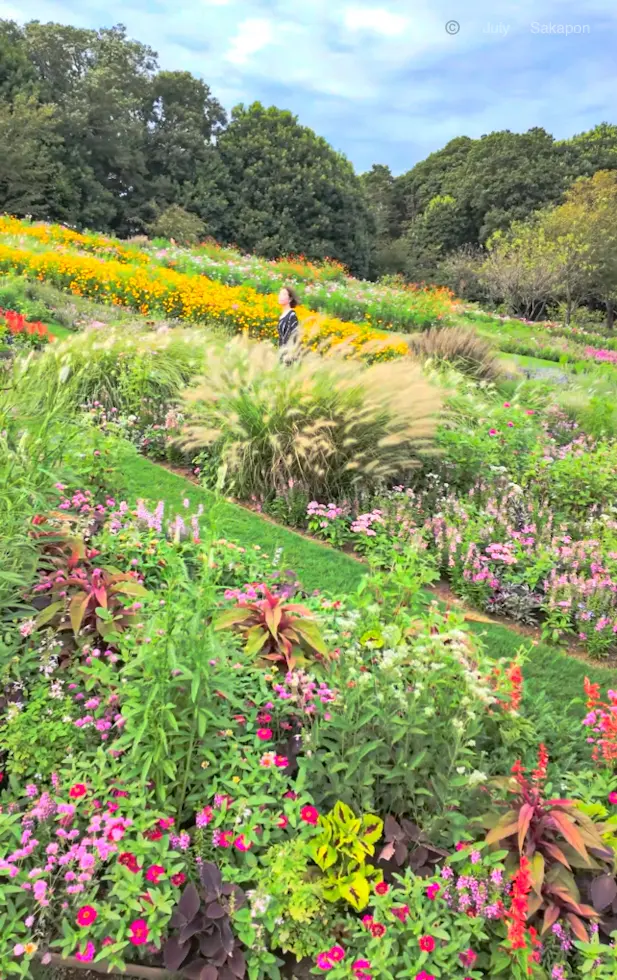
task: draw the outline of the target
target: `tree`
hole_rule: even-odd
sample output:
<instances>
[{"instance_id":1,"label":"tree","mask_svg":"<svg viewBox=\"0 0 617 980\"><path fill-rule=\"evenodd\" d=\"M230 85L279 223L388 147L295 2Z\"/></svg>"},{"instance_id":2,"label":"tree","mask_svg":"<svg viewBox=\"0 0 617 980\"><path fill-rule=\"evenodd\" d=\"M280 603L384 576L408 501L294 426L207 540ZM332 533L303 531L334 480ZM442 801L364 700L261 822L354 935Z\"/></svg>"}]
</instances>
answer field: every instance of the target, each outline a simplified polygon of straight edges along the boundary
<instances>
[{"instance_id":1,"label":"tree","mask_svg":"<svg viewBox=\"0 0 617 980\"><path fill-rule=\"evenodd\" d=\"M406 273L414 281L434 280L440 263L448 252L452 252L467 235L468 220L457 204L456 200L450 195L438 195L429 203L424 212L411 223L405 237L405 243L407 248Z\"/></svg>"},{"instance_id":2,"label":"tree","mask_svg":"<svg viewBox=\"0 0 617 980\"><path fill-rule=\"evenodd\" d=\"M591 176L599 170L612 170L617 169L617 125L604 122L590 130L577 135L559 144L563 149L566 168L571 181L581 176Z\"/></svg>"},{"instance_id":3,"label":"tree","mask_svg":"<svg viewBox=\"0 0 617 980\"><path fill-rule=\"evenodd\" d=\"M55 158L58 139L55 130L54 110L52 106L40 106L34 98L19 94L12 104L0 102L0 144L3 148L0 154L0 210L18 216L29 214L37 218L47 217L49 205L56 192L56 182L60 176L60 168Z\"/></svg>"},{"instance_id":4,"label":"tree","mask_svg":"<svg viewBox=\"0 0 617 980\"><path fill-rule=\"evenodd\" d=\"M614 325L615 307L617 300L617 170L604 170L596 172L591 178L581 177L568 190L563 208L559 209L561 218L585 245L591 292L605 306L607 328L612 329Z\"/></svg>"},{"instance_id":5,"label":"tree","mask_svg":"<svg viewBox=\"0 0 617 980\"><path fill-rule=\"evenodd\" d=\"M206 225L208 233L216 237L220 232L221 219L228 203L222 188L226 176L213 140L226 124L226 113L202 80L194 78L189 72L174 72L160 71L152 80L149 105L146 153L149 179L148 193L154 207L162 208L166 205L177 205L185 210L194 212Z\"/></svg>"},{"instance_id":6,"label":"tree","mask_svg":"<svg viewBox=\"0 0 617 980\"><path fill-rule=\"evenodd\" d=\"M290 112L255 103L248 108L241 105L233 109L231 122L218 140L217 146L227 174L227 196L230 203L224 220L224 238L244 249L269 257L301 252L314 260L329 257L341 261L359 275L367 275L370 250L370 216L361 185L350 163L311 130L302 126Z\"/></svg>"},{"instance_id":7,"label":"tree","mask_svg":"<svg viewBox=\"0 0 617 980\"><path fill-rule=\"evenodd\" d=\"M14 21L0 20L0 101L11 101L19 94L33 96L37 95L36 74L33 65L31 64L21 28Z\"/></svg>"},{"instance_id":8,"label":"tree","mask_svg":"<svg viewBox=\"0 0 617 980\"><path fill-rule=\"evenodd\" d=\"M145 149L146 138L145 109L156 64L156 55L150 48L127 38L123 25L95 31L34 21L25 26L24 35L29 55L36 72L41 100L55 103L58 132L62 139L60 160L71 175L59 216L70 222L125 234L140 229L144 223L134 204L145 198L144 187L147 176Z\"/></svg>"},{"instance_id":9,"label":"tree","mask_svg":"<svg viewBox=\"0 0 617 980\"><path fill-rule=\"evenodd\" d=\"M554 244L547 239L542 228L537 221L515 222L507 234L497 230L487 243L487 256L481 270L481 279L493 301L506 303L509 313L535 319L544 312L547 304L559 292L561 268Z\"/></svg>"}]
</instances>

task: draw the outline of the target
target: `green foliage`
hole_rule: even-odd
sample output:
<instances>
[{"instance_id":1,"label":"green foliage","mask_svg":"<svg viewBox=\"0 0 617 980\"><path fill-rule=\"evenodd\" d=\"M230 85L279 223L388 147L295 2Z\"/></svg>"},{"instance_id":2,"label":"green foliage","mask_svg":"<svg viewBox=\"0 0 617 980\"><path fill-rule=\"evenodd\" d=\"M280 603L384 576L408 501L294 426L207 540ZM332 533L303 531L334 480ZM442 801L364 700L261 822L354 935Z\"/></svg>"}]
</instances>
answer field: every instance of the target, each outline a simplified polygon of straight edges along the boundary
<instances>
[{"instance_id":1,"label":"green foliage","mask_svg":"<svg viewBox=\"0 0 617 980\"><path fill-rule=\"evenodd\" d=\"M285 953L290 952L299 960L309 956L313 957L326 947L330 936L332 911L328 908L324 893L323 877L317 874L308 852L305 839L299 835L292 839L272 847L266 852L256 889L250 893L250 924L266 930L271 937L272 945ZM243 933L239 915L238 932L245 937L248 945L254 937L250 931Z\"/></svg>"},{"instance_id":2,"label":"green foliage","mask_svg":"<svg viewBox=\"0 0 617 980\"><path fill-rule=\"evenodd\" d=\"M31 688L27 704L22 710L10 709L0 728L0 743L8 759L7 772L23 782L30 782L38 775L38 779L49 780L51 773L57 771L63 764L66 756L83 741L73 724L71 699L59 684L59 697L49 697L49 682L40 681Z\"/></svg>"},{"instance_id":3,"label":"green foliage","mask_svg":"<svg viewBox=\"0 0 617 980\"><path fill-rule=\"evenodd\" d=\"M360 818L345 804L339 800L330 812L319 816L319 832L309 845L309 852L314 861L325 875L323 890L324 897L329 901L346 900L358 911L366 907L369 900L371 884L381 880L383 874L366 860L375 854L375 846L382 836L383 820L372 814L363 814Z\"/></svg>"}]
</instances>

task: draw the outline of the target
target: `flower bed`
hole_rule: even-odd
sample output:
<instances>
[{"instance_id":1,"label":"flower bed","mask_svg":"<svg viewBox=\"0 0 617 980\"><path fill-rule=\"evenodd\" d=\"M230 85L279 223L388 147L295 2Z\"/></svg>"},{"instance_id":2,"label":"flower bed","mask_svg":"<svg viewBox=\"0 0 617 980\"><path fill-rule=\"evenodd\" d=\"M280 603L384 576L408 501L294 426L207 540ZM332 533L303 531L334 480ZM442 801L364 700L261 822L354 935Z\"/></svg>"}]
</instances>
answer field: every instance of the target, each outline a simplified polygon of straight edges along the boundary
<instances>
[{"instance_id":1,"label":"flower bed","mask_svg":"<svg viewBox=\"0 0 617 980\"><path fill-rule=\"evenodd\" d=\"M53 336L45 325L39 321L29 322L24 315L12 310L5 310L0 307L0 344L4 341L17 348L39 348L53 340Z\"/></svg>"},{"instance_id":2,"label":"flower bed","mask_svg":"<svg viewBox=\"0 0 617 980\"><path fill-rule=\"evenodd\" d=\"M99 258L59 253L55 251L37 252L0 245L0 270L14 272L49 282L76 295L131 308L147 316L158 309L167 316L194 322L212 322L260 339L275 339L279 312L276 297L262 295L247 287L227 287L201 277L191 276L169 270L136 268L116 260L105 261ZM386 360L407 354L407 345L402 341L394 341L385 333L325 316L312 314L298 307L298 314L308 335L308 344L317 347L346 344L355 352L366 351L371 360Z\"/></svg>"}]
</instances>

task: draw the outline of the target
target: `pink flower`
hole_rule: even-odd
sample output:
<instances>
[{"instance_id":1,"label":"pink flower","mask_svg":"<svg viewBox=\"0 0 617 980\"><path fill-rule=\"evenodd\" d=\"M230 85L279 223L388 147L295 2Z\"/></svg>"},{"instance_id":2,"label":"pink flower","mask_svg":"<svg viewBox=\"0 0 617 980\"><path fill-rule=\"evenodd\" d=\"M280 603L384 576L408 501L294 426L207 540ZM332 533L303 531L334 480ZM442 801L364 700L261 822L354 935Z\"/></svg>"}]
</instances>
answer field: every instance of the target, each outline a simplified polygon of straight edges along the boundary
<instances>
[{"instance_id":1,"label":"pink flower","mask_svg":"<svg viewBox=\"0 0 617 980\"><path fill-rule=\"evenodd\" d=\"M196 826L199 828L206 826L211 822L214 816L214 812L211 806L205 806L196 816Z\"/></svg>"},{"instance_id":2,"label":"pink flower","mask_svg":"<svg viewBox=\"0 0 617 980\"><path fill-rule=\"evenodd\" d=\"M419 942L420 949L424 952L432 953L434 949L435 945L435 941L433 937L429 935L424 936L420 937Z\"/></svg>"},{"instance_id":3,"label":"pink flower","mask_svg":"<svg viewBox=\"0 0 617 980\"><path fill-rule=\"evenodd\" d=\"M426 971L422 970L419 974L416 975L416 980L435 980L435 976L430 974Z\"/></svg>"},{"instance_id":4,"label":"pink flower","mask_svg":"<svg viewBox=\"0 0 617 980\"><path fill-rule=\"evenodd\" d=\"M535 414L535 411L530 409L529 409L527 410L526 411L526 415L531 416Z\"/></svg>"},{"instance_id":5,"label":"pink flower","mask_svg":"<svg viewBox=\"0 0 617 980\"><path fill-rule=\"evenodd\" d=\"M79 910L76 918L77 924L81 927L87 927L94 923L98 916L98 912L91 906L82 906Z\"/></svg>"},{"instance_id":6,"label":"pink flower","mask_svg":"<svg viewBox=\"0 0 617 980\"><path fill-rule=\"evenodd\" d=\"M345 950L340 946L333 946L330 950L328 954L329 958L335 963L343 960L345 956Z\"/></svg>"},{"instance_id":7,"label":"pink flower","mask_svg":"<svg viewBox=\"0 0 617 980\"><path fill-rule=\"evenodd\" d=\"M285 829L288 825L289 822L287 816L283 814L279 818L277 822L277 826L282 829Z\"/></svg>"},{"instance_id":8,"label":"pink flower","mask_svg":"<svg viewBox=\"0 0 617 980\"><path fill-rule=\"evenodd\" d=\"M316 958L316 964L319 969L326 971L332 969L333 965L329 958L329 952L323 952L318 954Z\"/></svg>"},{"instance_id":9,"label":"pink flower","mask_svg":"<svg viewBox=\"0 0 617 980\"><path fill-rule=\"evenodd\" d=\"M317 825L319 817L319 811L313 806L306 805L301 809L300 816L303 821L313 826Z\"/></svg>"},{"instance_id":10,"label":"pink flower","mask_svg":"<svg viewBox=\"0 0 617 980\"><path fill-rule=\"evenodd\" d=\"M19 943L14 946L13 951L14 956L21 956L25 952L25 948L24 945Z\"/></svg>"},{"instance_id":11,"label":"pink flower","mask_svg":"<svg viewBox=\"0 0 617 980\"><path fill-rule=\"evenodd\" d=\"M289 761L287 757L280 755L275 755L275 766L283 769L288 767Z\"/></svg>"},{"instance_id":12,"label":"pink flower","mask_svg":"<svg viewBox=\"0 0 617 980\"><path fill-rule=\"evenodd\" d=\"M612 805L616 805L617 807L617 791L612 791L608 796L608 800Z\"/></svg>"},{"instance_id":13,"label":"pink flower","mask_svg":"<svg viewBox=\"0 0 617 980\"><path fill-rule=\"evenodd\" d=\"M82 783L77 783L72 786L69 791L69 797L73 799L77 799L84 796L87 792L87 786Z\"/></svg>"},{"instance_id":14,"label":"pink flower","mask_svg":"<svg viewBox=\"0 0 617 980\"><path fill-rule=\"evenodd\" d=\"M376 894L381 896L387 894L389 890L389 885L384 881L383 881L376 884L375 889Z\"/></svg>"},{"instance_id":15,"label":"pink flower","mask_svg":"<svg viewBox=\"0 0 617 980\"><path fill-rule=\"evenodd\" d=\"M512 421L508 421L507 423L507 427L514 427L514 423Z\"/></svg>"},{"instance_id":16,"label":"pink flower","mask_svg":"<svg viewBox=\"0 0 617 980\"><path fill-rule=\"evenodd\" d=\"M172 875L170 880L172 885L179 887L183 885L186 881L186 876L183 872L179 872L173 875Z\"/></svg>"},{"instance_id":17,"label":"pink flower","mask_svg":"<svg viewBox=\"0 0 617 980\"><path fill-rule=\"evenodd\" d=\"M141 870L135 855L129 852L124 852L119 855L118 860L119 863L124 866L133 873L137 873Z\"/></svg>"},{"instance_id":18,"label":"pink flower","mask_svg":"<svg viewBox=\"0 0 617 980\"><path fill-rule=\"evenodd\" d=\"M473 969L478 957L476 953L470 948L467 949L459 954L459 959L463 967Z\"/></svg>"},{"instance_id":19,"label":"pink flower","mask_svg":"<svg viewBox=\"0 0 617 980\"><path fill-rule=\"evenodd\" d=\"M96 950L93 942L89 941L86 946L83 952L77 950L74 955L77 960L81 962L88 962L92 961L95 955Z\"/></svg>"},{"instance_id":20,"label":"pink flower","mask_svg":"<svg viewBox=\"0 0 617 980\"><path fill-rule=\"evenodd\" d=\"M161 876L165 874L165 867L158 865L152 865L146 872L145 876L148 881L154 884L158 884Z\"/></svg>"},{"instance_id":21,"label":"pink flower","mask_svg":"<svg viewBox=\"0 0 617 980\"><path fill-rule=\"evenodd\" d=\"M250 850L252 846L252 842L246 840L244 834L240 834L233 843L236 849L242 852L245 852Z\"/></svg>"},{"instance_id":22,"label":"pink flower","mask_svg":"<svg viewBox=\"0 0 617 980\"><path fill-rule=\"evenodd\" d=\"M491 428L490 430L489 428L489 436L493 437L497 435L498 433L496 429L495 428Z\"/></svg>"},{"instance_id":23,"label":"pink flower","mask_svg":"<svg viewBox=\"0 0 617 980\"><path fill-rule=\"evenodd\" d=\"M137 919L132 922L129 927L130 941L133 945L143 945L148 942L149 932L147 922L143 919Z\"/></svg>"},{"instance_id":24,"label":"pink flower","mask_svg":"<svg viewBox=\"0 0 617 980\"><path fill-rule=\"evenodd\" d=\"M429 900L434 901L437 895L441 891L441 886L437 883L433 883L428 886L426 890L426 894Z\"/></svg>"},{"instance_id":25,"label":"pink flower","mask_svg":"<svg viewBox=\"0 0 617 980\"><path fill-rule=\"evenodd\" d=\"M263 727L265 728L259 728L256 733L257 737L262 741L266 741L271 739L273 734L272 729Z\"/></svg>"},{"instance_id":26,"label":"pink flower","mask_svg":"<svg viewBox=\"0 0 617 980\"><path fill-rule=\"evenodd\" d=\"M373 922L370 926L370 930L373 937L380 938L384 936L386 932L386 928L384 924Z\"/></svg>"},{"instance_id":27,"label":"pink flower","mask_svg":"<svg viewBox=\"0 0 617 980\"><path fill-rule=\"evenodd\" d=\"M511 406L512 405L508 402L504 402L503 405L504 408L510 408Z\"/></svg>"},{"instance_id":28,"label":"pink flower","mask_svg":"<svg viewBox=\"0 0 617 980\"><path fill-rule=\"evenodd\" d=\"M394 907L391 909L392 913L396 917L402 922L404 923L406 918L410 915L410 909L408 905L404 905L402 906Z\"/></svg>"}]
</instances>

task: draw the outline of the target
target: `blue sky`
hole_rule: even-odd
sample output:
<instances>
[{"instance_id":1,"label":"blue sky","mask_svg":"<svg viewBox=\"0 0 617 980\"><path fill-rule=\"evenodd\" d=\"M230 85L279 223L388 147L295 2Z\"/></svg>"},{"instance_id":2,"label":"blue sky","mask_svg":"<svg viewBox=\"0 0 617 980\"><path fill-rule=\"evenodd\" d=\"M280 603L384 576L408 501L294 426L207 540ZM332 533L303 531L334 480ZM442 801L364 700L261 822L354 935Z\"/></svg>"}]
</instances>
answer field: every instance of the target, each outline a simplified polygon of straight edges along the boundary
<instances>
[{"instance_id":1,"label":"blue sky","mask_svg":"<svg viewBox=\"0 0 617 980\"><path fill-rule=\"evenodd\" d=\"M93 27L124 23L130 35L154 47L164 68L188 70L203 77L226 108L257 100L289 109L350 159L359 172L381 162L399 174L458 134L476 137L496 129L519 131L541 125L560 139L589 128L602 121L616 122L617 64L617 0L375 0L104 0L0 0L0 16L22 22L33 19ZM461 29L449 35L444 25L454 20Z\"/></svg>"}]
</instances>

